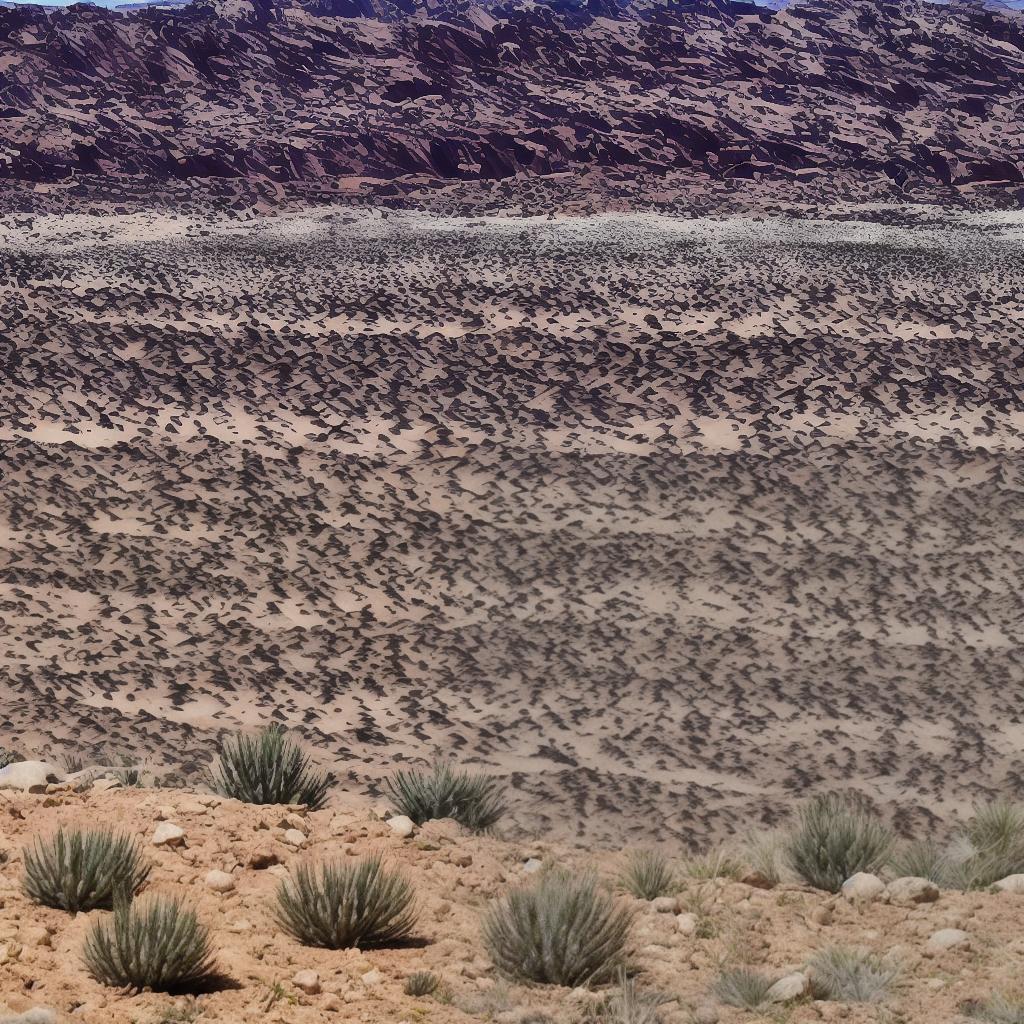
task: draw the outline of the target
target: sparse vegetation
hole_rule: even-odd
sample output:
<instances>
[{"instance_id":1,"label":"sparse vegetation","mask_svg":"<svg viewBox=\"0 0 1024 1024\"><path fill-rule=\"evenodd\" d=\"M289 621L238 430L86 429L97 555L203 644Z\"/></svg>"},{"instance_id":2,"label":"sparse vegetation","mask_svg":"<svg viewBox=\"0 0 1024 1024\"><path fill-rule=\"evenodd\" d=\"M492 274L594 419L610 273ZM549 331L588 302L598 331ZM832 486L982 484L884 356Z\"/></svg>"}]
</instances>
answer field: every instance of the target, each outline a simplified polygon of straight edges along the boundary
<instances>
[{"instance_id":1,"label":"sparse vegetation","mask_svg":"<svg viewBox=\"0 0 1024 1024\"><path fill-rule=\"evenodd\" d=\"M624 972L620 972L617 989L606 996L599 1002L586 1008L578 1020L578 1024L660 1024L662 1018L658 1009L670 999L660 993L645 990L640 987L636 979L626 977Z\"/></svg>"},{"instance_id":2,"label":"sparse vegetation","mask_svg":"<svg viewBox=\"0 0 1024 1024\"><path fill-rule=\"evenodd\" d=\"M271 725L254 736L238 734L226 740L220 754L218 768L212 776L213 788L224 795L255 805L303 804L313 810L321 809L326 801L327 793L334 780L333 776L315 769L309 759L279 725Z\"/></svg>"},{"instance_id":3,"label":"sparse vegetation","mask_svg":"<svg viewBox=\"0 0 1024 1024\"><path fill-rule=\"evenodd\" d=\"M781 883L785 875L786 849L785 834L779 830L771 830L765 832L753 833L745 837L741 845L739 856L748 868L762 876L773 886Z\"/></svg>"},{"instance_id":4,"label":"sparse vegetation","mask_svg":"<svg viewBox=\"0 0 1024 1024\"><path fill-rule=\"evenodd\" d=\"M1018 999L1011 999L999 993L985 999L968 1001L961 1006L961 1012L967 1017L985 1022L985 1024L1024 1024L1024 1000Z\"/></svg>"},{"instance_id":5,"label":"sparse vegetation","mask_svg":"<svg viewBox=\"0 0 1024 1024\"><path fill-rule=\"evenodd\" d=\"M112 916L94 923L87 936L83 953L84 962L91 976L107 986L137 991L180 992L196 991L212 983L217 976L209 933L194 912L178 899L155 895L134 902L118 899Z\"/></svg>"},{"instance_id":6,"label":"sparse vegetation","mask_svg":"<svg viewBox=\"0 0 1024 1024\"><path fill-rule=\"evenodd\" d=\"M970 851L964 858L953 861L948 870L949 885L962 889L983 889L1011 874L1024 873L1024 805L1005 800L994 802L976 809L974 814L963 828L963 835L970 845Z\"/></svg>"},{"instance_id":7,"label":"sparse vegetation","mask_svg":"<svg viewBox=\"0 0 1024 1024\"><path fill-rule=\"evenodd\" d=\"M34 903L71 912L111 908L117 894L131 896L144 884L151 870L137 842L129 836L105 831L61 830L46 839L38 839L25 849L23 889Z\"/></svg>"},{"instance_id":8,"label":"sparse vegetation","mask_svg":"<svg viewBox=\"0 0 1024 1024\"><path fill-rule=\"evenodd\" d=\"M484 941L492 960L502 973L521 980L575 987L610 980L623 963L626 942L632 921L632 913L599 888L595 877L590 873L577 874L561 869L552 869L544 872L533 882L514 889L491 906L483 922Z\"/></svg>"},{"instance_id":9,"label":"sparse vegetation","mask_svg":"<svg viewBox=\"0 0 1024 1024\"><path fill-rule=\"evenodd\" d=\"M668 859L660 852L649 850L638 850L630 853L620 879L621 888L639 899L650 901L658 897L675 895L679 888L678 878Z\"/></svg>"},{"instance_id":10,"label":"sparse vegetation","mask_svg":"<svg viewBox=\"0 0 1024 1024\"><path fill-rule=\"evenodd\" d=\"M378 947L396 943L408 937L414 928L418 916L410 883L400 874L387 868L379 857L371 857L357 863L329 862L318 865L299 865L288 879L283 881L277 890L277 919L287 932L306 945L333 949Z\"/></svg>"},{"instance_id":11,"label":"sparse vegetation","mask_svg":"<svg viewBox=\"0 0 1024 1024\"><path fill-rule=\"evenodd\" d=\"M440 978L436 975L429 971L418 971L409 976L406 980L403 988L404 994L415 997L424 997L432 995L440 987Z\"/></svg>"},{"instance_id":12,"label":"sparse vegetation","mask_svg":"<svg viewBox=\"0 0 1024 1024\"><path fill-rule=\"evenodd\" d=\"M890 858L889 865L894 875L898 877L916 877L925 878L939 885L945 885L949 883L952 864L948 850L933 840L919 840L906 843L897 848Z\"/></svg>"},{"instance_id":13,"label":"sparse vegetation","mask_svg":"<svg viewBox=\"0 0 1024 1024\"><path fill-rule=\"evenodd\" d=\"M814 989L823 998L844 1003L877 1003L885 999L901 976L901 969L895 962L873 953L842 947L831 947L820 952L813 957L809 964Z\"/></svg>"},{"instance_id":14,"label":"sparse vegetation","mask_svg":"<svg viewBox=\"0 0 1024 1024\"><path fill-rule=\"evenodd\" d=\"M723 968L713 986L713 991L717 998L727 1005L753 1011L764 1005L767 995L778 978L768 976L752 967L740 965Z\"/></svg>"},{"instance_id":15,"label":"sparse vegetation","mask_svg":"<svg viewBox=\"0 0 1024 1024\"><path fill-rule=\"evenodd\" d=\"M742 876L744 866L740 860L721 848L704 854L690 858L685 865L685 872L691 878L704 881L712 881L719 878L737 879Z\"/></svg>"},{"instance_id":16,"label":"sparse vegetation","mask_svg":"<svg viewBox=\"0 0 1024 1024\"><path fill-rule=\"evenodd\" d=\"M418 825L432 819L451 818L470 831L483 832L490 830L505 813L504 785L494 777L457 770L449 761L437 760L429 770L410 769L397 771L385 784L396 809Z\"/></svg>"},{"instance_id":17,"label":"sparse vegetation","mask_svg":"<svg viewBox=\"0 0 1024 1024\"><path fill-rule=\"evenodd\" d=\"M878 870L885 862L893 843L893 834L871 812L854 800L833 794L814 797L800 810L798 823L786 840L786 852L791 868L805 881L816 888L838 893L844 881L857 872L872 872Z\"/></svg>"}]
</instances>

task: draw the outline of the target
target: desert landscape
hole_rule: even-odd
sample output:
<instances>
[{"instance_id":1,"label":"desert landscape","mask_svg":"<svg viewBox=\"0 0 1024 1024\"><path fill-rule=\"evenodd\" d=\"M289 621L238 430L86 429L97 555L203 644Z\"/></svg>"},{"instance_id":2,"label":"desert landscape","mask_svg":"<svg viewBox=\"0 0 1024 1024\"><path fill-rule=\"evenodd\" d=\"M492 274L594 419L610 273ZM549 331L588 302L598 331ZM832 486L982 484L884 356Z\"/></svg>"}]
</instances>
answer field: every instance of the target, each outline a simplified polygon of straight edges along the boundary
<instances>
[{"instance_id":1,"label":"desert landscape","mask_svg":"<svg viewBox=\"0 0 1024 1024\"><path fill-rule=\"evenodd\" d=\"M589 1024L1022 1022L1024 590L1024 212L1024 13L994 0L931 2L658 0L180 0L115 8L0 3L0 1024L222 1020ZM321 794L281 785L281 752L245 767L246 786L215 781L230 748L280 728L332 783ZM393 903L410 928L316 940L281 925L282 885L305 913ZM444 764L468 772L470 794L412 814L393 786ZM216 973L174 980L176 929L207 930ZM594 971L567 971L575 942L620 928ZM507 950L529 908L539 951ZM466 817L493 784L501 814Z\"/></svg>"}]
</instances>

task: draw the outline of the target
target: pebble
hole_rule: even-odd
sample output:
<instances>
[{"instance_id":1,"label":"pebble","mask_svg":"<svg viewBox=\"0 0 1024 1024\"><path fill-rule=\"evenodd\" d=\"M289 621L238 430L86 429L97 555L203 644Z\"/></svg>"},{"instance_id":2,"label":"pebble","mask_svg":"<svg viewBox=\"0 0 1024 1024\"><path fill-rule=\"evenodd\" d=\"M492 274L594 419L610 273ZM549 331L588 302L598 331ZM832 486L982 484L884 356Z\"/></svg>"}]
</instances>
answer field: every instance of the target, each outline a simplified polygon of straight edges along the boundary
<instances>
[{"instance_id":1,"label":"pebble","mask_svg":"<svg viewBox=\"0 0 1024 1024\"><path fill-rule=\"evenodd\" d=\"M292 978L292 984L299 989L308 995L314 995L321 992L321 983L319 973L313 970L306 969L298 971Z\"/></svg>"},{"instance_id":2,"label":"pebble","mask_svg":"<svg viewBox=\"0 0 1024 1024\"><path fill-rule=\"evenodd\" d=\"M408 838L413 834L415 827L414 823L408 816L400 815L388 819L387 824L392 833L399 838Z\"/></svg>"},{"instance_id":3,"label":"pebble","mask_svg":"<svg viewBox=\"0 0 1024 1024\"><path fill-rule=\"evenodd\" d=\"M232 875L226 872L219 870L210 870L205 877L205 883L208 888L219 893L228 893L235 889L235 881Z\"/></svg>"},{"instance_id":4,"label":"pebble","mask_svg":"<svg viewBox=\"0 0 1024 1024\"><path fill-rule=\"evenodd\" d=\"M153 846L160 846L175 847L180 845L184 842L186 834L181 827L169 821L161 821L155 830L151 841Z\"/></svg>"}]
</instances>

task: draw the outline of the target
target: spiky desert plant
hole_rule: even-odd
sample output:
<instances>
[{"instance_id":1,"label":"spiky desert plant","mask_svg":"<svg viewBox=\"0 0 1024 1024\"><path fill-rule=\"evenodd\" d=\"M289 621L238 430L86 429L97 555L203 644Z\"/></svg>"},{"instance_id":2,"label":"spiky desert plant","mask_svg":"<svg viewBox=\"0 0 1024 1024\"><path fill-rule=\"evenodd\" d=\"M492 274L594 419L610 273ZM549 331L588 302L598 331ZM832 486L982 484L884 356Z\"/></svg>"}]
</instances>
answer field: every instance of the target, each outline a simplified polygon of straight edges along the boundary
<instances>
[{"instance_id":1,"label":"spiky desert plant","mask_svg":"<svg viewBox=\"0 0 1024 1024\"><path fill-rule=\"evenodd\" d=\"M1001 994L997 994L981 1000L971 1000L964 1003L960 1008L962 1013L969 1018L982 1021L986 1024L1024 1024L1024 1001L1017 999L1011 999Z\"/></svg>"},{"instance_id":2,"label":"spiky desert plant","mask_svg":"<svg viewBox=\"0 0 1024 1024\"><path fill-rule=\"evenodd\" d=\"M578 1024L660 1024L662 1019L659 1008L671 999L660 993L642 989L635 978L627 978L624 971L620 971L616 989L597 1003L587 1007L578 1019Z\"/></svg>"},{"instance_id":3,"label":"spiky desert plant","mask_svg":"<svg viewBox=\"0 0 1024 1024\"><path fill-rule=\"evenodd\" d=\"M625 947L633 917L632 910L617 903L611 895L599 888L596 877L588 872L578 874L557 868L544 871L533 881L513 889L489 908L483 920L484 941L493 962L502 973L515 979L573 987L605 981L612 977L623 963Z\"/></svg>"},{"instance_id":4,"label":"spiky desert plant","mask_svg":"<svg viewBox=\"0 0 1024 1024\"><path fill-rule=\"evenodd\" d=\"M723 849L716 849L700 855L692 857L685 864L685 873L691 878L702 881L713 881L720 878L737 879L743 874L743 864L739 859Z\"/></svg>"},{"instance_id":5,"label":"spiky desert plant","mask_svg":"<svg viewBox=\"0 0 1024 1024\"><path fill-rule=\"evenodd\" d=\"M844 881L857 872L871 872L881 867L885 862L894 838L890 830L860 803L835 793L814 797L800 809L798 823L786 839L786 852L791 868L805 881L816 888L838 893Z\"/></svg>"},{"instance_id":6,"label":"spiky desert plant","mask_svg":"<svg viewBox=\"0 0 1024 1024\"><path fill-rule=\"evenodd\" d=\"M505 813L504 786L500 781L488 775L457 770L450 761L436 760L429 770L411 769L398 771L384 783L397 809L418 825L432 819L451 818L472 832L484 832L492 828Z\"/></svg>"},{"instance_id":7,"label":"spiky desert plant","mask_svg":"<svg viewBox=\"0 0 1024 1024\"><path fill-rule=\"evenodd\" d=\"M933 840L926 839L908 842L899 846L891 855L888 862L891 870L896 877L912 877L925 878L939 885L946 885L949 879L952 863L949 850Z\"/></svg>"},{"instance_id":8,"label":"spiky desert plant","mask_svg":"<svg viewBox=\"0 0 1024 1024\"><path fill-rule=\"evenodd\" d=\"M713 991L717 998L727 1005L749 1010L755 1010L764 1005L769 991L778 979L767 975L749 966L740 965L723 968L714 983Z\"/></svg>"},{"instance_id":9,"label":"spiky desert plant","mask_svg":"<svg viewBox=\"0 0 1024 1024\"><path fill-rule=\"evenodd\" d=\"M423 997L431 995L440 987L440 977L429 971L418 971L409 976L404 983L403 990L405 994L414 997Z\"/></svg>"},{"instance_id":10,"label":"spiky desert plant","mask_svg":"<svg viewBox=\"0 0 1024 1024\"><path fill-rule=\"evenodd\" d=\"M966 856L954 862L947 871L952 886L964 889L984 889L1008 875L1024 873L1024 805L1010 801L1000 800L977 808L962 830L963 837L969 842L970 849Z\"/></svg>"},{"instance_id":11,"label":"spiky desert plant","mask_svg":"<svg viewBox=\"0 0 1024 1024\"><path fill-rule=\"evenodd\" d=\"M873 953L839 946L827 948L814 955L808 963L814 990L823 998L834 1001L849 1003L877 1003L885 999L902 974L899 964Z\"/></svg>"},{"instance_id":12,"label":"spiky desert plant","mask_svg":"<svg viewBox=\"0 0 1024 1024\"><path fill-rule=\"evenodd\" d=\"M71 912L111 908L117 893L133 894L145 883L151 868L136 841L128 835L102 830L60 830L46 839L38 838L25 849L23 887L27 896L35 903Z\"/></svg>"},{"instance_id":13,"label":"spiky desert plant","mask_svg":"<svg viewBox=\"0 0 1024 1024\"><path fill-rule=\"evenodd\" d=\"M239 733L226 739L220 753L218 767L212 778L213 787L223 795L256 805L303 804L314 810L322 808L335 777L315 770L310 760L279 725L270 725L254 736Z\"/></svg>"},{"instance_id":14,"label":"spiky desert plant","mask_svg":"<svg viewBox=\"0 0 1024 1024\"><path fill-rule=\"evenodd\" d=\"M634 851L628 855L626 863L619 880L622 889L639 899L646 900L653 900L658 897L674 895L679 889L678 877L666 856L657 851L643 849Z\"/></svg>"},{"instance_id":15,"label":"spiky desert plant","mask_svg":"<svg viewBox=\"0 0 1024 1024\"><path fill-rule=\"evenodd\" d=\"M278 888L276 915L280 924L286 931L305 945L334 949L379 947L395 943L407 938L413 930L418 916L412 886L401 874L386 867L380 857L373 856L356 863L339 861L299 865L288 879L282 881Z\"/></svg>"},{"instance_id":16,"label":"spiky desert plant","mask_svg":"<svg viewBox=\"0 0 1024 1024\"><path fill-rule=\"evenodd\" d=\"M87 935L82 957L90 975L102 984L135 991L186 992L199 990L214 981L217 975L209 933L194 911L178 899L157 895L131 902L121 897L116 902L113 915L94 923Z\"/></svg>"}]
</instances>

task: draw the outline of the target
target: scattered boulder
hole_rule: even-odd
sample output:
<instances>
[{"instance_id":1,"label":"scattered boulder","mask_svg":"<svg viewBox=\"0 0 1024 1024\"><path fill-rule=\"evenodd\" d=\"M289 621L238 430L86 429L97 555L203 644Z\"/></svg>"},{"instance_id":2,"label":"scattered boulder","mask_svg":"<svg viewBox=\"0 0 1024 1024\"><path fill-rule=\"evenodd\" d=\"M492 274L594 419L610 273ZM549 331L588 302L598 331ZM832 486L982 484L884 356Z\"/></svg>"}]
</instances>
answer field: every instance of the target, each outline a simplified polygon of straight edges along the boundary
<instances>
[{"instance_id":1,"label":"scattered boulder","mask_svg":"<svg viewBox=\"0 0 1024 1024\"><path fill-rule=\"evenodd\" d=\"M938 953L953 949L963 949L968 947L970 943L970 937L968 933L962 930L954 928L947 928L934 932L929 938L926 945L926 950L931 953Z\"/></svg>"},{"instance_id":2,"label":"scattered boulder","mask_svg":"<svg viewBox=\"0 0 1024 1024\"><path fill-rule=\"evenodd\" d=\"M769 890L775 888L775 882L770 879L761 872L756 870L752 870L743 875L739 880L741 884L751 887L764 890Z\"/></svg>"},{"instance_id":3,"label":"scattered boulder","mask_svg":"<svg viewBox=\"0 0 1024 1024\"><path fill-rule=\"evenodd\" d=\"M660 896L651 901L651 907L656 913L669 914L676 914L678 910L678 899L674 896Z\"/></svg>"},{"instance_id":4,"label":"scattered boulder","mask_svg":"<svg viewBox=\"0 0 1024 1024\"><path fill-rule=\"evenodd\" d=\"M372 969L361 976L361 980L364 986L372 988L378 986L383 982L384 978L383 974L378 969Z\"/></svg>"},{"instance_id":5,"label":"scattered boulder","mask_svg":"<svg viewBox=\"0 0 1024 1024\"><path fill-rule=\"evenodd\" d=\"M720 1018L716 1008L713 1004L707 1003L696 1006L692 1013L692 1018L693 1024L718 1024Z\"/></svg>"},{"instance_id":6,"label":"scattered boulder","mask_svg":"<svg viewBox=\"0 0 1024 1024\"><path fill-rule=\"evenodd\" d=\"M44 793L48 785L60 783L65 779L63 773L53 765L44 761L24 761L12 763L0 770L0 789L11 789L32 792Z\"/></svg>"},{"instance_id":7,"label":"scattered boulder","mask_svg":"<svg viewBox=\"0 0 1024 1024\"><path fill-rule=\"evenodd\" d=\"M222 893L227 893L235 890L235 881L232 875L226 872L219 870L210 870L205 877L205 883L207 887L215 892Z\"/></svg>"},{"instance_id":8,"label":"scattered boulder","mask_svg":"<svg viewBox=\"0 0 1024 1024\"><path fill-rule=\"evenodd\" d=\"M408 816L400 815L388 819L387 824L393 834L399 838L407 838L411 836L415 829L415 824Z\"/></svg>"},{"instance_id":9,"label":"scattered boulder","mask_svg":"<svg viewBox=\"0 0 1024 1024\"><path fill-rule=\"evenodd\" d=\"M1024 894L1024 874L1013 874L1002 879L994 883L993 888L1002 892Z\"/></svg>"},{"instance_id":10,"label":"scattered boulder","mask_svg":"<svg viewBox=\"0 0 1024 1024\"><path fill-rule=\"evenodd\" d=\"M921 877L909 876L896 879L888 884L886 895L890 903L901 905L914 905L934 902L938 900L940 895L938 887L929 880Z\"/></svg>"},{"instance_id":11,"label":"scattered boulder","mask_svg":"<svg viewBox=\"0 0 1024 1024\"><path fill-rule=\"evenodd\" d=\"M314 995L320 993L321 989L321 983L319 974L315 970L299 970L292 978L292 984L303 992L308 995Z\"/></svg>"},{"instance_id":12,"label":"scattered boulder","mask_svg":"<svg viewBox=\"0 0 1024 1024\"><path fill-rule=\"evenodd\" d=\"M841 893L844 898L855 901L870 901L875 900L882 896L886 889L885 883L874 874L858 872L845 881L841 888Z\"/></svg>"},{"instance_id":13,"label":"scattered boulder","mask_svg":"<svg viewBox=\"0 0 1024 1024\"><path fill-rule=\"evenodd\" d=\"M307 845L307 836L301 831L297 829L291 828L285 831L282 837L282 842L296 849L301 849Z\"/></svg>"},{"instance_id":14,"label":"scattered boulder","mask_svg":"<svg viewBox=\"0 0 1024 1024\"><path fill-rule=\"evenodd\" d=\"M156 827L151 841L152 845L159 847L177 847L184 843L186 835L185 831L179 826L169 821L162 821Z\"/></svg>"},{"instance_id":15,"label":"scattered boulder","mask_svg":"<svg viewBox=\"0 0 1024 1024\"><path fill-rule=\"evenodd\" d=\"M688 913L681 913L676 916L676 923L677 931L684 935L692 935L696 933L698 926L698 919L695 914L687 912Z\"/></svg>"},{"instance_id":16,"label":"scattered boulder","mask_svg":"<svg viewBox=\"0 0 1024 1024\"><path fill-rule=\"evenodd\" d=\"M810 982L808 976L800 972L793 972L778 979L771 987L766 994L766 1001L774 1003L783 1003L800 998L807 993L810 987Z\"/></svg>"},{"instance_id":17,"label":"scattered boulder","mask_svg":"<svg viewBox=\"0 0 1024 1024\"><path fill-rule=\"evenodd\" d=\"M543 868L543 862L536 858L531 857L524 862L522 869L524 873L529 874L535 873Z\"/></svg>"}]
</instances>

